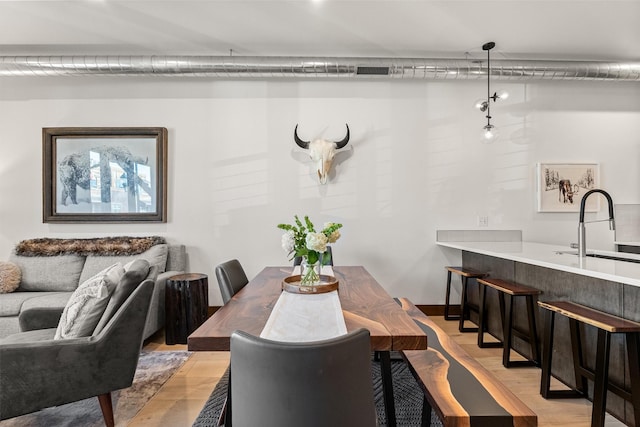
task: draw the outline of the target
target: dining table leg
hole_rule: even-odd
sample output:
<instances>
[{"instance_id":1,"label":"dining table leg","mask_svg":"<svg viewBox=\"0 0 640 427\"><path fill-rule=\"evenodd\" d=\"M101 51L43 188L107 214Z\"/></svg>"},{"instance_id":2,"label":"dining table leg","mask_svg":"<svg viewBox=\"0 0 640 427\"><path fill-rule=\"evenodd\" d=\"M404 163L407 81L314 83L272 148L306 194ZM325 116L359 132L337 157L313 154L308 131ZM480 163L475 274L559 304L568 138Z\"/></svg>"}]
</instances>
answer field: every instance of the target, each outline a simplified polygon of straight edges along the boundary
<instances>
[{"instance_id":1,"label":"dining table leg","mask_svg":"<svg viewBox=\"0 0 640 427\"><path fill-rule=\"evenodd\" d=\"M390 351L379 351L378 353L380 357L381 369L381 375L383 391L383 395L387 424L388 427L396 427L396 419L394 401L393 385L392 381L391 362Z\"/></svg>"},{"instance_id":2,"label":"dining table leg","mask_svg":"<svg viewBox=\"0 0 640 427\"><path fill-rule=\"evenodd\" d=\"M227 396L224 407L224 427L232 427L232 416L231 411L232 413L231 400L231 370L229 366L228 383L227 392Z\"/></svg>"}]
</instances>

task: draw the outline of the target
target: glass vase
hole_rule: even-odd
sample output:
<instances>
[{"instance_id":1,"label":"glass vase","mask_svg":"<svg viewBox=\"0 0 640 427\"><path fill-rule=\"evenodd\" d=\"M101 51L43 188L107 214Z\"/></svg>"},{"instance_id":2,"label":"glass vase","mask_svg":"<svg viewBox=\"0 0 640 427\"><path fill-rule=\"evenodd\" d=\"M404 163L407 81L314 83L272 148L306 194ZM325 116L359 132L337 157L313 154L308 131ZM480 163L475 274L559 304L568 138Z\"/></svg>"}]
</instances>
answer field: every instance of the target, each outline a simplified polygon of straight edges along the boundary
<instances>
[{"instance_id":1,"label":"glass vase","mask_svg":"<svg viewBox=\"0 0 640 427\"><path fill-rule=\"evenodd\" d=\"M300 286L314 286L320 284L320 261L316 261L315 263L310 263L306 257L303 257L301 264L301 279Z\"/></svg>"}]
</instances>

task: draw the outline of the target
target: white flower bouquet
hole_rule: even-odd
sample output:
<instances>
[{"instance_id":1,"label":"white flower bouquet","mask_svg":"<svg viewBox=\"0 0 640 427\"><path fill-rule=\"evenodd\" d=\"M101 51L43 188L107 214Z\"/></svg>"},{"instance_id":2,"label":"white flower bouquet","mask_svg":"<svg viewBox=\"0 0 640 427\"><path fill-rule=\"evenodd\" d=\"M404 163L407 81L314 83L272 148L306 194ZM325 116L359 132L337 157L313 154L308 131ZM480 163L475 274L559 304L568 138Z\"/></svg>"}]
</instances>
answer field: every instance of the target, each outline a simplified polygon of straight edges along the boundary
<instances>
[{"instance_id":1,"label":"white flower bouquet","mask_svg":"<svg viewBox=\"0 0 640 427\"><path fill-rule=\"evenodd\" d=\"M323 230L317 232L312 222L310 221L308 216L304 216L304 222L295 214L295 224L278 224L277 227L285 231L282 237L282 247L292 260L295 257L302 257L307 263L311 265L328 263L330 254L326 252L327 244L334 243L340 238L340 234L339 230L343 224L329 222L324 224ZM317 281L319 277L310 277L309 280ZM308 271L314 272L313 268ZM303 283L305 278L303 274Z\"/></svg>"}]
</instances>

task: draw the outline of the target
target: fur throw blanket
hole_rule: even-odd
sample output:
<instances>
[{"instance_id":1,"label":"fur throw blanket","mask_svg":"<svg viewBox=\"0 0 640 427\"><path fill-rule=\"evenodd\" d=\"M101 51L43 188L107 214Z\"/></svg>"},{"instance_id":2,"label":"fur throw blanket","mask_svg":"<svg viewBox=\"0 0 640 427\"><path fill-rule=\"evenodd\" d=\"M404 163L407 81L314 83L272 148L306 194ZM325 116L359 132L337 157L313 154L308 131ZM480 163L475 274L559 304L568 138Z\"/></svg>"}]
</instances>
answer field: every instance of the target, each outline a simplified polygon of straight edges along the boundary
<instances>
[{"instance_id":1,"label":"fur throw blanket","mask_svg":"<svg viewBox=\"0 0 640 427\"><path fill-rule=\"evenodd\" d=\"M25 240L21 241L16 247L16 254L22 256L47 256L68 255L72 254L86 256L90 254L97 255L111 256L132 255L143 253L155 245L166 243L165 239L157 236L143 237L134 237L122 236L120 237L92 238L88 239L67 239L41 238Z\"/></svg>"}]
</instances>

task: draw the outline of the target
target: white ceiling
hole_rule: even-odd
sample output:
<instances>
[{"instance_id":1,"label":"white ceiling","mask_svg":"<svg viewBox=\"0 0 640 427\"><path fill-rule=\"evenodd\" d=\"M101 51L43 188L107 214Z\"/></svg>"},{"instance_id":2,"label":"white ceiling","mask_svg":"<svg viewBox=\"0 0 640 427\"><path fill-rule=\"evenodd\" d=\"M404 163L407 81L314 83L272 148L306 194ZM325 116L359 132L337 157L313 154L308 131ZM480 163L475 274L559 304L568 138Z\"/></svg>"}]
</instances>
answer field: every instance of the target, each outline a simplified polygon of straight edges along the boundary
<instances>
[{"instance_id":1,"label":"white ceiling","mask_svg":"<svg viewBox=\"0 0 640 427\"><path fill-rule=\"evenodd\" d=\"M495 41L494 59L566 59L640 61L640 0L562 1L527 0L476 1L340 0L167 0L72 0L10 1L0 0L0 56L29 55L222 55L253 56L337 56L457 58L484 56L481 46L488 41Z\"/></svg>"}]
</instances>

